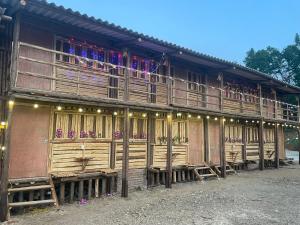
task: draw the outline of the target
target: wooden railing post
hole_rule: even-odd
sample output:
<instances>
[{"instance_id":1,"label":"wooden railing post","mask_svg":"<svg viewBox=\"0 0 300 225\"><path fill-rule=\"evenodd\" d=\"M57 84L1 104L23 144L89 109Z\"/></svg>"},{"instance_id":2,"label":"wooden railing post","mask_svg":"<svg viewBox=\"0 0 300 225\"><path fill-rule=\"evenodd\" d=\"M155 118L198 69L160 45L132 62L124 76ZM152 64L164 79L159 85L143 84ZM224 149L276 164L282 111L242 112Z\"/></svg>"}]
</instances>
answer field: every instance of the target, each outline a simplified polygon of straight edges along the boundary
<instances>
[{"instance_id":1,"label":"wooden railing post","mask_svg":"<svg viewBox=\"0 0 300 225\"><path fill-rule=\"evenodd\" d=\"M126 65L127 68L125 69L125 73L124 77L125 75L124 86L124 100L126 103L129 99L129 86L130 80L129 82L130 76L130 72L128 68L130 68L130 52L127 49L123 51L126 51L127 58Z\"/></svg>"},{"instance_id":2,"label":"wooden railing post","mask_svg":"<svg viewBox=\"0 0 300 225\"><path fill-rule=\"evenodd\" d=\"M12 55L11 60L12 58L11 65L11 70L10 79L9 79L11 83L10 82L10 87L13 88L16 86L18 69L19 53L19 49L20 29L20 12L17 12L14 20L13 37L13 42Z\"/></svg>"},{"instance_id":3,"label":"wooden railing post","mask_svg":"<svg viewBox=\"0 0 300 225\"><path fill-rule=\"evenodd\" d=\"M129 158L129 109L127 106L124 110L124 125L123 144L123 148L122 167L122 185L121 196L124 197L128 197L128 176Z\"/></svg>"},{"instance_id":4,"label":"wooden railing post","mask_svg":"<svg viewBox=\"0 0 300 225\"><path fill-rule=\"evenodd\" d=\"M225 119L223 115L222 117L220 117L220 149L220 160L221 172L221 176L222 178L226 178L226 162L225 145Z\"/></svg>"},{"instance_id":5,"label":"wooden railing post","mask_svg":"<svg viewBox=\"0 0 300 225\"><path fill-rule=\"evenodd\" d=\"M259 92L259 114L262 118L263 114L263 105L262 92L262 88L260 84L256 85L259 87L257 87Z\"/></svg>"},{"instance_id":6,"label":"wooden railing post","mask_svg":"<svg viewBox=\"0 0 300 225\"><path fill-rule=\"evenodd\" d=\"M206 108L208 108L208 77L207 72L204 77L204 101L203 106Z\"/></svg>"},{"instance_id":7,"label":"wooden railing post","mask_svg":"<svg viewBox=\"0 0 300 225\"><path fill-rule=\"evenodd\" d=\"M246 149L247 146L245 145L247 144L246 139L246 127L243 123L242 128L242 145L243 143L242 150L242 160L245 161L247 160Z\"/></svg>"},{"instance_id":8,"label":"wooden railing post","mask_svg":"<svg viewBox=\"0 0 300 225\"><path fill-rule=\"evenodd\" d=\"M172 144L173 146L172 139L172 112L169 112L167 116L167 155L166 170L167 174L166 179L166 185L165 183L166 188L172 188Z\"/></svg>"},{"instance_id":9,"label":"wooden railing post","mask_svg":"<svg viewBox=\"0 0 300 225\"><path fill-rule=\"evenodd\" d=\"M171 74L171 69L170 60L168 57L168 62L167 77L167 93L168 97L167 98L167 102L168 106L172 104L173 102L173 94L172 92L173 88Z\"/></svg>"},{"instance_id":10,"label":"wooden railing post","mask_svg":"<svg viewBox=\"0 0 300 225\"><path fill-rule=\"evenodd\" d=\"M115 133L116 125L116 116L114 115L112 115L112 135L111 133L112 137L111 150L111 156L110 165L111 169L115 169L115 165L116 149Z\"/></svg>"},{"instance_id":11,"label":"wooden railing post","mask_svg":"<svg viewBox=\"0 0 300 225\"><path fill-rule=\"evenodd\" d=\"M260 170L264 170L264 138L262 137L264 137L263 133L264 135L263 119L260 119L259 124L259 168Z\"/></svg>"},{"instance_id":12,"label":"wooden railing post","mask_svg":"<svg viewBox=\"0 0 300 225\"><path fill-rule=\"evenodd\" d=\"M277 119L277 95L276 90L273 90L274 96L274 116L273 114L272 118Z\"/></svg>"},{"instance_id":13,"label":"wooden railing post","mask_svg":"<svg viewBox=\"0 0 300 225\"><path fill-rule=\"evenodd\" d=\"M223 92L224 86L224 82L223 73L219 73L218 76L219 78L220 76L220 111L223 112L224 106L224 90Z\"/></svg>"}]
</instances>

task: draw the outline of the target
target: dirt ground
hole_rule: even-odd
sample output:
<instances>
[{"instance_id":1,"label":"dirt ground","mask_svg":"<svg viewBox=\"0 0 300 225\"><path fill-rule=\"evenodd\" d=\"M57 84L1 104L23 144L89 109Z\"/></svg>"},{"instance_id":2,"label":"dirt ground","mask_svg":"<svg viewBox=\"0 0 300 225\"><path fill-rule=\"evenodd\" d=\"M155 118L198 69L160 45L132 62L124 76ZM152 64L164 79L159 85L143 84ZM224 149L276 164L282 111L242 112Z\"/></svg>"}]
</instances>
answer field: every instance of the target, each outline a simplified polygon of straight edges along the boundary
<instances>
[{"instance_id":1,"label":"dirt ground","mask_svg":"<svg viewBox=\"0 0 300 225\"><path fill-rule=\"evenodd\" d=\"M176 184L170 191L161 187L149 190L139 191L131 193L128 199L123 199L117 196L97 199L90 201L87 205L81 206L78 204L66 205L62 206L60 210L53 208L38 210L11 218L13 224L41 224L45 225L90 224L104 224L108 225L119 224L126 224L130 225L141 224L165 225L186 224L277 224L300 224L300 165L294 165L272 170L243 172L236 175L232 175L224 179L201 182Z\"/></svg>"}]
</instances>

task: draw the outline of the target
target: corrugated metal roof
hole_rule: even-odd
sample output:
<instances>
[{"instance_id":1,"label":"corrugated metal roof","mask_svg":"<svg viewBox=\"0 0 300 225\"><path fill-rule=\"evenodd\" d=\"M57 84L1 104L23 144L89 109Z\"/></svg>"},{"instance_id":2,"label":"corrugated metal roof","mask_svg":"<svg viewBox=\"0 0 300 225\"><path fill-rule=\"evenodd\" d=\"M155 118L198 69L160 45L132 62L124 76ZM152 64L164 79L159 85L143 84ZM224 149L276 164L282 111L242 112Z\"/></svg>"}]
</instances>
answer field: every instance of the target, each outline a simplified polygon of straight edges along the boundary
<instances>
[{"instance_id":1,"label":"corrugated metal roof","mask_svg":"<svg viewBox=\"0 0 300 225\"><path fill-rule=\"evenodd\" d=\"M69 8L65 8L62 6L58 6L53 3L49 3L45 0L27 0L27 5L23 8L28 12L53 19L65 23L76 26L116 38L124 41L128 41L134 39L142 38L143 42L137 42L136 45L160 52L180 52L184 53L181 55L177 54L175 57L194 62L198 61L203 63L205 60L207 65L216 66L228 66L229 72L236 71L241 71L251 73L251 75L255 75L263 79L272 81L278 84L277 88L281 89L281 90L293 93L300 93L300 88L286 83L276 79L267 74L261 72L251 68L246 67L237 63L215 57L205 54L162 40L128 29L100 19L96 19L95 17L80 13ZM0 2L8 4L9 0L0 0Z\"/></svg>"}]
</instances>

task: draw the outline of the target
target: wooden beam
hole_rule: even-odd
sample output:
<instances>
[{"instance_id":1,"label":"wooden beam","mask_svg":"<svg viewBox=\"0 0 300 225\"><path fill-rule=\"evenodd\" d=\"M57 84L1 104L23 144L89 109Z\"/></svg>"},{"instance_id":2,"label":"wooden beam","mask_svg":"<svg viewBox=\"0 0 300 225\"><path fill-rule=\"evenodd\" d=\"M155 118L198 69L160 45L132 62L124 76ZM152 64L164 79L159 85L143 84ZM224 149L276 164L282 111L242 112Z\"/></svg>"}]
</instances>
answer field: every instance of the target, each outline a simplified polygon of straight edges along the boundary
<instances>
[{"instance_id":1,"label":"wooden beam","mask_svg":"<svg viewBox=\"0 0 300 225\"><path fill-rule=\"evenodd\" d=\"M223 112L224 105L224 101L223 96L224 98L224 92L222 91L224 88L224 82L223 73L219 73L218 76L220 78L219 82L220 80L220 90L221 88L220 93L220 111Z\"/></svg>"},{"instance_id":2,"label":"wooden beam","mask_svg":"<svg viewBox=\"0 0 300 225\"><path fill-rule=\"evenodd\" d=\"M279 135L278 128L279 124L276 123L274 132L275 148L275 152L274 167L278 169L279 167Z\"/></svg>"},{"instance_id":3,"label":"wooden beam","mask_svg":"<svg viewBox=\"0 0 300 225\"><path fill-rule=\"evenodd\" d=\"M220 160L221 172L221 176L222 178L226 178L226 163L225 146L225 118L222 116L220 119L219 124L220 122Z\"/></svg>"},{"instance_id":4,"label":"wooden beam","mask_svg":"<svg viewBox=\"0 0 300 225\"><path fill-rule=\"evenodd\" d=\"M259 109L260 115L262 118L263 112L263 108L262 93L262 88L260 84L257 84L257 86L259 93Z\"/></svg>"},{"instance_id":5,"label":"wooden beam","mask_svg":"<svg viewBox=\"0 0 300 225\"><path fill-rule=\"evenodd\" d=\"M129 158L129 122L130 124L129 115L129 109L128 107L124 109L124 127L123 144L123 148L122 167L122 185L121 196L124 197L128 197L128 176Z\"/></svg>"},{"instance_id":6,"label":"wooden beam","mask_svg":"<svg viewBox=\"0 0 300 225\"><path fill-rule=\"evenodd\" d=\"M209 155L209 147L210 143L209 142L209 120L205 118L203 119L204 133L204 161L209 164L210 163L209 160L210 162Z\"/></svg>"},{"instance_id":7,"label":"wooden beam","mask_svg":"<svg viewBox=\"0 0 300 225\"><path fill-rule=\"evenodd\" d=\"M15 86L15 82L17 74L18 61L19 55L19 47L18 45L20 37L20 12L17 12L15 18L14 22L13 35L13 40L12 57L12 61L10 79L10 88L12 88Z\"/></svg>"},{"instance_id":8,"label":"wooden beam","mask_svg":"<svg viewBox=\"0 0 300 225\"><path fill-rule=\"evenodd\" d=\"M264 134L263 119L260 119L259 124L259 168L260 170L264 170L264 140L263 138Z\"/></svg>"},{"instance_id":9,"label":"wooden beam","mask_svg":"<svg viewBox=\"0 0 300 225\"><path fill-rule=\"evenodd\" d=\"M167 172L166 173L166 185L165 183L166 188L172 188L172 112L169 112L167 116L167 153L166 168Z\"/></svg>"}]
</instances>

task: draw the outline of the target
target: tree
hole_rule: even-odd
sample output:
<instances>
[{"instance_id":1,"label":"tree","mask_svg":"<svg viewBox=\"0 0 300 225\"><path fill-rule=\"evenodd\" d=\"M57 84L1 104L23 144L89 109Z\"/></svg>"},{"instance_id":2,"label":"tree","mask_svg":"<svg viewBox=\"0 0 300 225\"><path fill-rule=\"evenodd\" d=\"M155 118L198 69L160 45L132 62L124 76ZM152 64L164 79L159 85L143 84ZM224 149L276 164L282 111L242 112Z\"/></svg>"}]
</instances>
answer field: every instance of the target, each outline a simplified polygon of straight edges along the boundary
<instances>
[{"instance_id":1,"label":"tree","mask_svg":"<svg viewBox=\"0 0 300 225\"><path fill-rule=\"evenodd\" d=\"M296 34L295 39L295 44L289 45L281 51L273 47L269 46L265 49L263 49L256 51L252 48L248 51L244 62L246 66L270 75L275 78L283 81L290 84L294 84L300 87L300 39L299 34Z\"/></svg>"}]
</instances>

